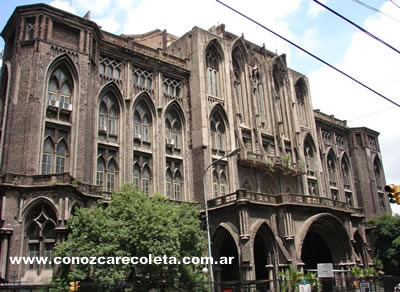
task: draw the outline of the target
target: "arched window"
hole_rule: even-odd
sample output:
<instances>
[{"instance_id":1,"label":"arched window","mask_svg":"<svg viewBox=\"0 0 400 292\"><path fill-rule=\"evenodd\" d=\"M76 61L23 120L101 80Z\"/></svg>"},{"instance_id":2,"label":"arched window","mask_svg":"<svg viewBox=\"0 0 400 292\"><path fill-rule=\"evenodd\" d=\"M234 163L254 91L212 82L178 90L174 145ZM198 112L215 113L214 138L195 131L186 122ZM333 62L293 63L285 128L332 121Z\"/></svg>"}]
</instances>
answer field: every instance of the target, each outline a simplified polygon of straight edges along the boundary
<instances>
[{"instance_id":1,"label":"arched window","mask_svg":"<svg viewBox=\"0 0 400 292\"><path fill-rule=\"evenodd\" d=\"M25 220L25 234L27 242L27 256L32 257L47 257L48 259L52 258L53 250L56 240L56 235L55 231L56 223L56 216L53 210L46 204L41 204L34 207L28 214ZM52 266L49 261L44 265L36 262L28 265L28 269L32 270L45 269L52 269Z\"/></svg>"},{"instance_id":2,"label":"arched window","mask_svg":"<svg viewBox=\"0 0 400 292\"><path fill-rule=\"evenodd\" d=\"M182 199L181 196L182 181L182 177L179 171L180 170L176 171L174 178L174 199L176 200L180 200Z\"/></svg>"},{"instance_id":3,"label":"arched window","mask_svg":"<svg viewBox=\"0 0 400 292\"><path fill-rule=\"evenodd\" d=\"M374 172L377 186L378 190L382 191L384 188L384 183L385 185L384 178L380 161L378 157L376 157L374 161Z\"/></svg>"},{"instance_id":4,"label":"arched window","mask_svg":"<svg viewBox=\"0 0 400 292\"><path fill-rule=\"evenodd\" d=\"M104 179L105 165L104 161L102 157L99 157L97 161L97 168L96 181L96 185L102 186L104 183Z\"/></svg>"},{"instance_id":5,"label":"arched window","mask_svg":"<svg viewBox=\"0 0 400 292\"><path fill-rule=\"evenodd\" d=\"M317 167L317 159L315 147L313 142L310 136L307 136L304 143L304 152L307 175L308 190L308 194L312 196L317 196L318 194L318 190L317 173L316 175Z\"/></svg>"},{"instance_id":6,"label":"arched window","mask_svg":"<svg viewBox=\"0 0 400 292\"><path fill-rule=\"evenodd\" d=\"M44 143L43 147L42 166L42 174L58 174L62 173L67 172L68 163L68 148L66 140L68 139L68 131L66 130L46 127Z\"/></svg>"},{"instance_id":7,"label":"arched window","mask_svg":"<svg viewBox=\"0 0 400 292\"><path fill-rule=\"evenodd\" d=\"M71 109L69 105L73 103L72 102L73 80L67 69L63 66L59 66L54 70L50 76L48 87L48 102L49 106L58 106L62 109Z\"/></svg>"},{"instance_id":8,"label":"arched window","mask_svg":"<svg viewBox=\"0 0 400 292\"><path fill-rule=\"evenodd\" d=\"M133 183L135 186L137 190L139 190L140 182L140 169L138 165L139 164L135 164L133 168Z\"/></svg>"},{"instance_id":9,"label":"arched window","mask_svg":"<svg viewBox=\"0 0 400 292\"><path fill-rule=\"evenodd\" d=\"M152 116L150 111L147 105L144 101L141 101L135 108L134 113L134 117L133 124L134 122L133 131L133 135L135 140L144 142L151 143L152 137L151 133L152 133L151 129L152 125Z\"/></svg>"},{"instance_id":10,"label":"arched window","mask_svg":"<svg viewBox=\"0 0 400 292\"><path fill-rule=\"evenodd\" d=\"M109 163L108 161L107 174L107 191L113 191L115 187L116 166L114 159L110 159Z\"/></svg>"},{"instance_id":11,"label":"arched window","mask_svg":"<svg viewBox=\"0 0 400 292\"><path fill-rule=\"evenodd\" d=\"M99 117L98 126L99 134L108 138L115 138L118 136L119 126L119 106L117 101L114 95L110 92L102 97L99 107Z\"/></svg>"},{"instance_id":12,"label":"arched window","mask_svg":"<svg viewBox=\"0 0 400 292\"><path fill-rule=\"evenodd\" d=\"M210 123L211 147L214 154L224 155L226 147L225 126L224 122L220 114L221 113L216 112L212 114Z\"/></svg>"},{"instance_id":13,"label":"arched window","mask_svg":"<svg viewBox=\"0 0 400 292\"><path fill-rule=\"evenodd\" d=\"M240 113L240 121L243 122L244 120L244 107L243 103L242 84L242 71L240 67L236 58L233 58L233 86L239 113Z\"/></svg>"},{"instance_id":14,"label":"arched window","mask_svg":"<svg viewBox=\"0 0 400 292\"><path fill-rule=\"evenodd\" d=\"M146 164L143 169L142 180L142 192L145 193L149 193L150 177L150 170L148 166Z\"/></svg>"},{"instance_id":15,"label":"arched window","mask_svg":"<svg viewBox=\"0 0 400 292\"><path fill-rule=\"evenodd\" d=\"M224 172L222 172L220 176L220 192L221 196L227 195L226 194L226 181L227 183L226 177Z\"/></svg>"},{"instance_id":16,"label":"arched window","mask_svg":"<svg viewBox=\"0 0 400 292\"><path fill-rule=\"evenodd\" d=\"M117 152L113 150L103 149L98 148L99 155L97 160L96 181L96 185L102 186L103 191L107 191L110 192L114 190L116 185L118 174L118 166L116 161L117 157L116 158Z\"/></svg>"},{"instance_id":17,"label":"arched window","mask_svg":"<svg viewBox=\"0 0 400 292\"><path fill-rule=\"evenodd\" d=\"M171 192L172 182L172 174L170 169L167 169L166 174L166 196L169 198L171 198L172 190Z\"/></svg>"},{"instance_id":18,"label":"arched window","mask_svg":"<svg viewBox=\"0 0 400 292\"><path fill-rule=\"evenodd\" d=\"M327 163L329 175L330 183L331 186L337 186L337 178L335 158L333 154L334 153L329 153L327 157Z\"/></svg>"},{"instance_id":19,"label":"arched window","mask_svg":"<svg viewBox=\"0 0 400 292\"><path fill-rule=\"evenodd\" d=\"M305 123L306 125L306 116L305 105L305 101L307 94L307 86L303 78L301 78L296 82L295 87L296 97L298 113L299 118L299 122L304 125Z\"/></svg>"},{"instance_id":20,"label":"arched window","mask_svg":"<svg viewBox=\"0 0 400 292\"><path fill-rule=\"evenodd\" d=\"M216 170L214 170L213 173L213 188L214 196L215 198L219 196L219 181L218 174Z\"/></svg>"},{"instance_id":21,"label":"arched window","mask_svg":"<svg viewBox=\"0 0 400 292\"><path fill-rule=\"evenodd\" d=\"M213 50L209 49L206 53L207 78L207 83L208 93L211 95L215 96L219 96L220 94L220 80L219 71L220 73L219 65L220 59L217 53Z\"/></svg>"},{"instance_id":22,"label":"arched window","mask_svg":"<svg viewBox=\"0 0 400 292\"><path fill-rule=\"evenodd\" d=\"M182 124L178 114L175 109L171 109L166 115L165 126L165 134L166 142L167 146L173 146L174 148L181 149L183 145L182 136Z\"/></svg>"},{"instance_id":23,"label":"arched window","mask_svg":"<svg viewBox=\"0 0 400 292\"><path fill-rule=\"evenodd\" d=\"M342 172L344 187L345 190L351 190L351 177L350 168L350 164L347 158L348 157L343 157L341 167L342 165Z\"/></svg>"}]
</instances>

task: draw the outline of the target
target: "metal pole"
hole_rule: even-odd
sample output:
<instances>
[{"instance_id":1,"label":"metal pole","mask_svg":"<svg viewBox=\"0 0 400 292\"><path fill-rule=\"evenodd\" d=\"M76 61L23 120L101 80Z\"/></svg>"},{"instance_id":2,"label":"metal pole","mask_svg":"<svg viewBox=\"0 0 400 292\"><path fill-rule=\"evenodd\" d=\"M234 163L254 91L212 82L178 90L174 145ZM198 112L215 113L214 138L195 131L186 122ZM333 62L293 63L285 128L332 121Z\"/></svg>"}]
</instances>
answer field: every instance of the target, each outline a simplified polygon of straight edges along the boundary
<instances>
[{"instance_id":1,"label":"metal pole","mask_svg":"<svg viewBox=\"0 0 400 292\"><path fill-rule=\"evenodd\" d=\"M205 170L203 176L203 187L204 199L204 203L206 222L207 235L208 247L208 257L211 259L212 258L211 245L211 241L208 211L207 197L206 190L206 175L209 168L217 162L225 158L230 157L237 154L240 150L240 148L238 148L224 156L216 160L209 165ZM210 259L209 263L209 269L211 285L211 291L214 292L214 283L213 264L211 260Z\"/></svg>"}]
</instances>

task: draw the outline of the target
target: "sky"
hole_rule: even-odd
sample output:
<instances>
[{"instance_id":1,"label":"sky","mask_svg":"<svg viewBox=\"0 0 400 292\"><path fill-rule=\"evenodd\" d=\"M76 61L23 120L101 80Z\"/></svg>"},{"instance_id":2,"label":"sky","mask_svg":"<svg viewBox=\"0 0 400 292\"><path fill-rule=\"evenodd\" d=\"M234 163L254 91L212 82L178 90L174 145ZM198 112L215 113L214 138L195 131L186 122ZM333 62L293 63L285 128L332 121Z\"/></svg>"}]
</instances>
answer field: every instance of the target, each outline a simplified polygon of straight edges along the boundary
<instances>
[{"instance_id":1,"label":"sky","mask_svg":"<svg viewBox=\"0 0 400 292\"><path fill-rule=\"evenodd\" d=\"M214 0L195 1L191 0L96 0L94 5L92 0L51 0L42 2L81 16L91 10L91 19L99 24L103 30L116 34L129 34L142 33L158 28L178 36L182 35L195 26L207 29L214 25L224 23L227 30L238 35L243 34L246 39L260 45L264 44L267 49L274 52L287 55L288 67L309 76L313 108L347 121L350 127L359 127L364 126L380 132L379 139L387 183L400 184L400 108L395 106L279 39L275 36L229 10ZM319 57L341 69L380 93L400 103L400 54L381 44L323 8L311 0L245 0L224 0L228 4L303 47ZM325 4L385 41L400 51L400 0L387 1L379 0L320 0ZM2 8L0 12L0 27L3 28L16 6L38 2L25 0L2 0ZM360 1L379 10L379 12L369 9L359 3ZM400 213L400 206L391 205L394 212ZM0 39L0 48L4 48L4 41Z\"/></svg>"}]
</instances>

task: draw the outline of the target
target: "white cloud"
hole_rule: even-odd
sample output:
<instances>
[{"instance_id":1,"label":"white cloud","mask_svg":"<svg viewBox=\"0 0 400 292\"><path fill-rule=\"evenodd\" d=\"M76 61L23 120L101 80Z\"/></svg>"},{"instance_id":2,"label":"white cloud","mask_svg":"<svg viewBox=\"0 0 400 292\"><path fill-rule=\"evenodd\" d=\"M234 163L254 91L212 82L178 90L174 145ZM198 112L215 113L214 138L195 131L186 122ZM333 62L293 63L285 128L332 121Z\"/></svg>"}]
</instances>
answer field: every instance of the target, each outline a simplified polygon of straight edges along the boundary
<instances>
[{"instance_id":1,"label":"white cloud","mask_svg":"<svg viewBox=\"0 0 400 292\"><path fill-rule=\"evenodd\" d=\"M115 18L114 16L106 16L108 17L98 18L99 19L93 18L92 20L98 24L101 28L102 30L113 33L117 33L121 25L120 24Z\"/></svg>"},{"instance_id":2,"label":"white cloud","mask_svg":"<svg viewBox=\"0 0 400 292\"><path fill-rule=\"evenodd\" d=\"M123 9L123 7L115 7L117 6L110 7L111 1L112 0L98 0L94 1L90 0L72 0L72 6L76 7L81 10L85 11L85 13L90 10L94 15L101 16L106 15L113 11L117 9Z\"/></svg>"},{"instance_id":3,"label":"white cloud","mask_svg":"<svg viewBox=\"0 0 400 292\"><path fill-rule=\"evenodd\" d=\"M312 52L316 50L318 45L318 39L317 37L318 29L314 28L308 28L310 29L306 29L304 33L300 39L299 38L299 43L301 47L305 48L309 51ZM305 56L306 54L300 50L296 50L296 56Z\"/></svg>"},{"instance_id":4,"label":"white cloud","mask_svg":"<svg viewBox=\"0 0 400 292\"><path fill-rule=\"evenodd\" d=\"M400 108L396 107L391 108L391 104L339 74L325 66L307 75L311 84L311 89L314 108L318 108L329 114L337 114L341 119L353 120L349 126L366 126L380 132L380 144L387 183L400 184L400 153L398 149L400 142L399 128L400 122ZM396 53L362 33L357 31L352 37L351 43L341 63L336 66L388 97L393 99L400 103L400 85L398 77L400 73L400 56ZM395 46L400 47L399 41L397 37L400 25L380 15L367 18L363 27L374 32ZM381 6L383 11L389 9L390 2Z\"/></svg>"},{"instance_id":5,"label":"white cloud","mask_svg":"<svg viewBox=\"0 0 400 292\"><path fill-rule=\"evenodd\" d=\"M317 3L313 2L315 1L310 0L310 5L308 10L307 13L309 16L314 17L318 16L324 9L322 6ZM319 2L323 3L324 4L328 1L326 0L320 0Z\"/></svg>"},{"instance_id":6,"label":"white cloud","mask_svg":"<svg viewBox=\"0 0 400 292\"><path fill-rule=\"evenodd\" d=\"M59 0L55 0L51 2L48 4L59 9L61 9L69 12L75 14L77 13L74 7L70 5L69 1Z\"/></svg>"}]
</instances>

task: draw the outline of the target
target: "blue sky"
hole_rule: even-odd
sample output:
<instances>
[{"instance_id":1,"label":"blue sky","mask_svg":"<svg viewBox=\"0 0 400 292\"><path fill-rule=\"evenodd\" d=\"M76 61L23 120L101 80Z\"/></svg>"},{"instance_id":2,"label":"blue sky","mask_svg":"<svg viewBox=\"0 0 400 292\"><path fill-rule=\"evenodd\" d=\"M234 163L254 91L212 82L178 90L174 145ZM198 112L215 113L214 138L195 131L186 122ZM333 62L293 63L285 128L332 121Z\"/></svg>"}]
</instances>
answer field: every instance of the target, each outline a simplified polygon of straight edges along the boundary
<instances>
[{"instance_id":1,"label":"blue sky","mask_svg":"<svg viewBox=\"0 0 400 292\"><path fill-rule=\"evenodd\" d=\"M253 24L230 11L213 0L194 1L190 0L143 0L139 1L123 0L97 0L93 6L93 0L52 0L43 2L82 16L91 9L91 18L109 32L120 34L142 33L157 28L166 29L171 33L179 36L196 26L207 29L213 25L224 23L227 30L239 35L244 34L245 38L259 45L265 44L266 48L279 54L286 53L289 67L307 75L310 81L313 106L327 113L349 121L349 126L366 126L380 132L380 142L386 176L388 183L400 184L400 137L399 133L400 117L400 109L385 101L343 77ZM350 25L322 8L311 0L245 0L225 0L226 3L247 14L266 26L283 35L389 97L400 103L400 55L369 38ZM377 0L360 0L382 11L396 20L374 12L362 6L353 0L320 0L325 4L396 47L400 50L400 9L389 1ZM3 27L16 6L38 2L23 0L19 1L3 0L0 15L0 27ZM0 39L0 49L5 43Z\"/></svg>"}]
</instances>

